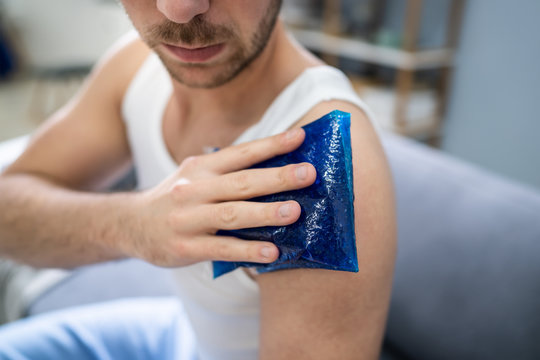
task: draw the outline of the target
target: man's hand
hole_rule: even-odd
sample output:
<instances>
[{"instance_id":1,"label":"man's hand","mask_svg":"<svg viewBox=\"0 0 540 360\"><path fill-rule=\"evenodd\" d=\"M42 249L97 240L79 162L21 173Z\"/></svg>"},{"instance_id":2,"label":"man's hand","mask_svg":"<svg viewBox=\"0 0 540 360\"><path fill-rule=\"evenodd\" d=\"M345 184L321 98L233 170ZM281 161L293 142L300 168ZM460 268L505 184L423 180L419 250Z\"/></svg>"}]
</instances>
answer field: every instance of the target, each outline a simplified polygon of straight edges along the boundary
<instances>
[{"instance_id":1,"label":"man's hand","mask_svg":"<svg viewBox=\"0 0 540 360\"><path fill-rule=\"evenodd\" d=\"M269 158L292 151L303 142L306 133L301 129L296 129L283 134L227 148L210 154L187 158L175 173L156 187L141 193L136 198L128 241L121 244L123 254L141 258L160 266L174 267L187 265L206 260L245 261L265 263L275 261L280 253L273 243L241 240L233 237L215 236L216 230L225 230L266 226L281 226L293 223L299 218L301 210L299 204L294 201L270 203L259 203L245 200L264 195L302 188L310 185L315 181L316 171L310 163L292 164L279 168L243 170Z\"/></svg>"}]
</instances>

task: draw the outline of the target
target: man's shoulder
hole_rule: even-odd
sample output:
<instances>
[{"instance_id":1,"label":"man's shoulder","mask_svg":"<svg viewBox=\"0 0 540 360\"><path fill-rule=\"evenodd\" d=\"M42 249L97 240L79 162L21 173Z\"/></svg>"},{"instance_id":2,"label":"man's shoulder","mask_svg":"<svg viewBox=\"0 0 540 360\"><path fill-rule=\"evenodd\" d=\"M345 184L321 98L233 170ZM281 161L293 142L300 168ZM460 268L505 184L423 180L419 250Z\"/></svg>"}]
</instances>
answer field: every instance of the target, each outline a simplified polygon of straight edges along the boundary
<instances>
[{"instance_id":1,"label":"man's shoulder","mask_svg":"<svg viewBox=\"0 0 540 360\"><path fill-rule=\"evenodd\" d=\"M313 269L295 269L265 273L257 276L261 297L261 354L272 354L273 358L298 358L298 354L303 354L305 359L336 357L347 359L376 359L382 336L389 302L396 243L395 214L391 176L385 159L385 155L368 114L359 106L344 100L321 101L307 112L294 127L306 125L333 110L339 109L351 114L351 148L353 165L355 234L359 269L359 273Z\"/></svg>"}]
</instances>

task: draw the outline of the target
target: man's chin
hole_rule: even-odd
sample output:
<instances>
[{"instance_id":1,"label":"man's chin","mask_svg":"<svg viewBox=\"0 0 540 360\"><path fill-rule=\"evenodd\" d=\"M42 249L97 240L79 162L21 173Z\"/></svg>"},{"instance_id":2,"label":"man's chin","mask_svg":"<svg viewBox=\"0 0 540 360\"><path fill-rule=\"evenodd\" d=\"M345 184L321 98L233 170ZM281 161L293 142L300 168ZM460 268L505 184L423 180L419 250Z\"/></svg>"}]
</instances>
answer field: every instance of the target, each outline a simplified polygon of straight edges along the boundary
<instances>
[{"instance_id":1,"label":"man's chin","mask_svg":"<svg viewBox=\"0 0 540 360\"><path fill-rule=\"evenodd\" d=\"M233 78L230 76L226 76L222 73L216 73L207 68L197 68L193 67L184 72L180 73L179 72L169 71L172 78L176 81L188 87L195 88L202 88L207 89L216 88L225 84L229 82Z\"/></svg>"},{"instance_id":2,"label":"man's chin","mask_svg":"<svg viewBox=\"0 0 540 360\"><path fill-rule=\"evenodd\" d=\"M173 79L187 87L211 89L225 85L234 79L247 68L249 67L254 60L258 58L261 52L262 48L248 56L245 55L250 52L242 50L225 54L218 59L212 60L202 63L184 63L172 58L165 52L160 51L156 48L155 50L164 65Z\"/></svg>"},{"instance_id":3,"label":"man's chin","mask_svg":"<svg viewBox=\"0 0 540 360\"><path fill-rule=\"evenodd\" d=\"M239 62L231 61L238 66L230 66L230 64L171 64L167 62L163 62L170 75L175 81L188 87L210 89L222 86L228 83L238 76L245 67L244 62Z\"/></svg>"}]
</instances>

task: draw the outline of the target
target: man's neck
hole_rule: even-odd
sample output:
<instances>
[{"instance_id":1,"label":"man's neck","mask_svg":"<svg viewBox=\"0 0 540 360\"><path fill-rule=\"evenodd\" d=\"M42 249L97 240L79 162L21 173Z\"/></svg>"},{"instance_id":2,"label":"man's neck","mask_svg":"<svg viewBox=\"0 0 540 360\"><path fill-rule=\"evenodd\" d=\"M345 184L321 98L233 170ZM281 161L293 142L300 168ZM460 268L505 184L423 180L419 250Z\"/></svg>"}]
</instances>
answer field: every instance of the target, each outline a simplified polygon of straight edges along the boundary
<instances>
[{"instance_id":1,"label":"man's neck","mask_svg":"<svg viewBox=\"0 0 540 360\"><path fill-rule=\"evenodd\" d=\"M258 57L243 71L231 81L219 87L211 89L190 88L173 80L173 101L183 122L189 123L191 119L195 119L199 122L209 119L218 119L223 125L243 127L248 126L258 120L277 95L297 76L306 68L318 64L317 60L305 53L289 39L280 20L279 19L267 45Z\"/></svg>"}]
</instances>

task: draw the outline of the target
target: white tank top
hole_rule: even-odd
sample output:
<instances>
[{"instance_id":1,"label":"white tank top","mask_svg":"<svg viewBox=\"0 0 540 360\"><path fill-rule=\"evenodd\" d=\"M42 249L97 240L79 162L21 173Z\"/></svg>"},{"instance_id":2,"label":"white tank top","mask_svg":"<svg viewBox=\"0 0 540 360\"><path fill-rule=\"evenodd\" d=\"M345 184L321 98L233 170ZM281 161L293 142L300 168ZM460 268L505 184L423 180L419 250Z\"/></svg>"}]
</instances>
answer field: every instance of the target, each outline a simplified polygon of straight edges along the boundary
<instances>
[{"instance_id":1,"label":"white tank top","mask_svg":"<svg viewBox=\"0 0 540 360\"><path fill-rule=\"evenodd\" d=\"M194 330L197 341L198 356L202 360L231 360L258 359L259 316L259 292L257 283L248 276L242 269L238 269L217 279L213 279L211 262L204 262L173 270L178 286L180 296ZM176 170L178 166L167 150L162 133L162 121L164 110L172 92L172 84L168 73L157 56L152 53L144 63L134 78L126 93L123 104L123 112L140 189L147 189L156 185ZM250 127L236 139L235 144L280 133L289 128L318 103L329 100L341 100L349 102L357 106L365 112L369 118L373 119L370 112L354 91L345 75L337 69L327 66L320 66L307 69L292 82L278 95L259 122ZM372 122L378 132L377 125Z\"/></svg>"}]
</instances>

